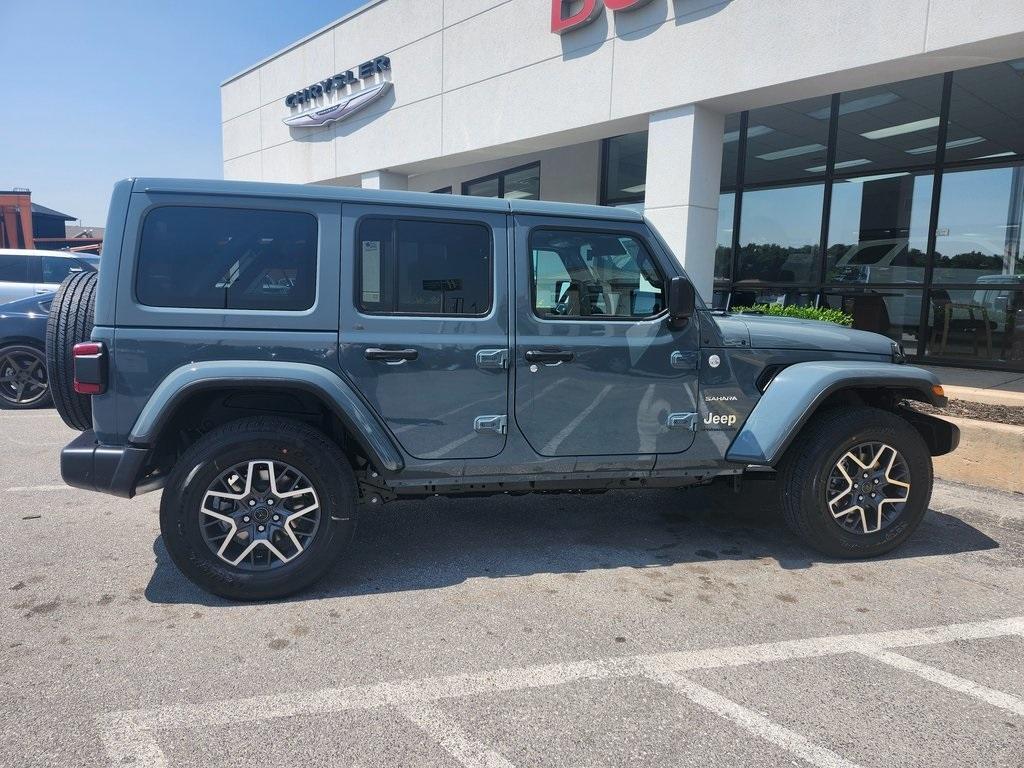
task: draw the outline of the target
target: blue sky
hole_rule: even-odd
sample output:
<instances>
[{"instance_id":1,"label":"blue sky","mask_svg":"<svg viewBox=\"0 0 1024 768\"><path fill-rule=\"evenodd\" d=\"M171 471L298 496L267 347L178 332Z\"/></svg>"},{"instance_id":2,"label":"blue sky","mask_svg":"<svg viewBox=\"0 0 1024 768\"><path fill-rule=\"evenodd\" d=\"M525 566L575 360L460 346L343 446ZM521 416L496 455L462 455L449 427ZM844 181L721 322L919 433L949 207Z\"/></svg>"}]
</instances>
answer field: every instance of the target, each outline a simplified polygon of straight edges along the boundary
<instances>
[{"instance_id":1,"label":"blue sky","mask_svg":"<svg viewBox=\"0 0 1024 768\"><path fill-rule=\"evenodd\" d=\"M217 178L222 176L219 82L360 6L365 0L233 0L40 0L25 2L0 1L0 25L3 41L3 84L0 102L0 189L31 188L34 201L78 217L87 225L103 226L112 185L119 178L142 175Z\"/></svg>"}]
</instances>

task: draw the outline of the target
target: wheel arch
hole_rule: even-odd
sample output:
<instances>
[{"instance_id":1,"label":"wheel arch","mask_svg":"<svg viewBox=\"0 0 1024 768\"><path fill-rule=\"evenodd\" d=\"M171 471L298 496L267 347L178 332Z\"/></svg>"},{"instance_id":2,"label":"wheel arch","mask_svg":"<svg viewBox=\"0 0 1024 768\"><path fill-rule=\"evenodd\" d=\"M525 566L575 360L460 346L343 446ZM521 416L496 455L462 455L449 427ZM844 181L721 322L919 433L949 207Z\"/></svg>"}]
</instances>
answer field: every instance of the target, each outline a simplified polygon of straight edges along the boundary
<instances>
[{"instance_id":1,"label":"wheel arch","mask_svg":"<svg viewBox=\"0 0 1024 768\"><path fill-rule=\"evenodd\" d=\"M944 420L899 406L900 400L913 400L940 407L947 403L936 375L921 368L890 363L858 361L814 361L791 365L775 376L734 439L726 453L726 460L739 463L776 466L792 442L814 414L823 409L841 405L869 405L896 412L919 431L934 456L954 450L959 440L958 428Z\"/></svg>"},{"instance_id":2,"label":"wheel arch","mask_svg":"<svg viewBox=\"0 0 1024 768\"><path fill-rule=\"evenodd\" d=\"M29 346L39 351L45 355L45 342L35 337L29 336L24 336L14 335L0 338L0 348L16 345Z\"/></svg>"},{"instance_id":3,"label":"wheel arch","mask_svg":"<svg viewBox=\"0 0 1024 768\"><path fill-rule=\"evenodd\" d=\"M385 427L349 384L335 372L311 364L278 362L208 361L182 366L168 374L157 387L140 413L129 435L130 445L156 447L166 440L167 434L197 403L207 404L219 396L273 394L291 396L300 407L295 410L284 410L282 415L309 415L301 408L303 404L316 403L340 425L341 430L358 446L366 459L381 470L395 472L404 468L404 460ZM240 408L236 419L252 412ZM277 410L257 407L253 410ZM226 418L219 423L234 419Z\"/></svg>"}]
</instances>

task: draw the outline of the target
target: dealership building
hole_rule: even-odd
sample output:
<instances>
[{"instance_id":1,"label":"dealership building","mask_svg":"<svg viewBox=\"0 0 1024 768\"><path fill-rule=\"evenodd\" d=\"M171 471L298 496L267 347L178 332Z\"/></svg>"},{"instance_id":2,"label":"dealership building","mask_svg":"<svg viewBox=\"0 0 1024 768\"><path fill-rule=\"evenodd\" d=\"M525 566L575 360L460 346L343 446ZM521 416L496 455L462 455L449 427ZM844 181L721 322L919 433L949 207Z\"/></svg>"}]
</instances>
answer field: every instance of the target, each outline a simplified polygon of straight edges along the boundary
<instances>
[{"instance_id":1,"label":"dealership building","mask_svg":"<svg viewBox=\"0 0 1024 768\"><path fill-rule=\"evenodd\" d=\"M855 326L889 335L920 361L988 368L1024 369L1024 254L1020 249L1024 200L1024 2L1013 0L374 0L221 84L224 178L552 200L641 208L672 247L707 302L720 309L764 303L836 307L853 314Z\"/></svg>"}]
</instances>

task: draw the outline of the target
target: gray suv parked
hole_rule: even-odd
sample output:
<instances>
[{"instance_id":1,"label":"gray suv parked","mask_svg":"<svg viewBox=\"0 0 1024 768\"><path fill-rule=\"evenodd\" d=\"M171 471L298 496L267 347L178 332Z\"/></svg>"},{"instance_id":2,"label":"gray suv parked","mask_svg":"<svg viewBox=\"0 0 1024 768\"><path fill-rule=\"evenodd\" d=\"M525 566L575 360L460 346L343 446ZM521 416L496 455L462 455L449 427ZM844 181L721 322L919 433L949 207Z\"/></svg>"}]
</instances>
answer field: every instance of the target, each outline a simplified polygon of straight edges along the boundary
<instances>
[{"instance_id":1,"label":"gray suv parked","mask_svg":"<svg viewBox=\"0 0 1024 768\"><path fill-rule=\"evenodd\" d=\"M48 349L54 400L66 422L84 432L61 452L62 477L75 486L127 497L164 487L160 516L163 539L174 561L197 585L228 598L273 598L305 587L327 571L352 533L356 516L395 498L691 486L726 478L738 481L751 469L776 471L785 519L803 541L832 557L866 557L886 552L909 537L928 507L932 483L931 456L953 451L959 438L955 426L902 406L904 399L944 405L943 389L931 373L902 364L902 351L886 337L821 323L709 312L657 232L635 211L577 205L310 186L135 178L114 187L101 272L70 276L53 302Z\"/></svg>"},{"instance_id":2,"label":"gray suv parked","mask_svg":"<svg viewBox=\"0 0 1024 768\"><path fill-rule=\"evenodd\" d=\"M6 303L38 295L52 293L71 272L95 271L99 259L92 255L74 254L69 252L13 249L0 249L0 304Z\"/></svg>"}]
</instances>

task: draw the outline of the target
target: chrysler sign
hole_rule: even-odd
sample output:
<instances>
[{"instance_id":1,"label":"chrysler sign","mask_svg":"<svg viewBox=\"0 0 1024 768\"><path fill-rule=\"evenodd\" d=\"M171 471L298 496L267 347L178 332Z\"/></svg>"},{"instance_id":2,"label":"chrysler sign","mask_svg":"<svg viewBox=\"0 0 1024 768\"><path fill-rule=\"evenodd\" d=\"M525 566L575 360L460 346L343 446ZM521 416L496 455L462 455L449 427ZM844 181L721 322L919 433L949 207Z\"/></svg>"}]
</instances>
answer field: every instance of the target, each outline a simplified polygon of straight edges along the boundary
<instances>
[{"instance_id":1,"label":"chrysler sign","mask_svg":"<svg viewBox=\"0 0 1024 768\"><path fill-rule=\"evenodd\" d=\"M361 110L387 93L392 82L385 80L348 94L347 87L351 85L360 85L363 81L375 79L376 75L390 71L391 65L389 57L380 56L362 64L353 70L346 70L288 95L284 101L289 109L306 105L315 105L317 101L334 91L345 94L337 103L322 107L315 106L311 109L291 115L283 119L284 124L294 127L313 127L344 119Z\"/></svg>"},{"instance_id":2,"label":"chrysler sign","mask_svg":"<svg viewBox=\"0 0 1024 768\"><path fill-rule=\"evenodd\" d=\"M626 11L635 9L647 4L650 0L551 0L552 4L551 23L551 31L561 35L590 23L597 19L606 7L611 11Z\"/></svg>"}]
</instances>

